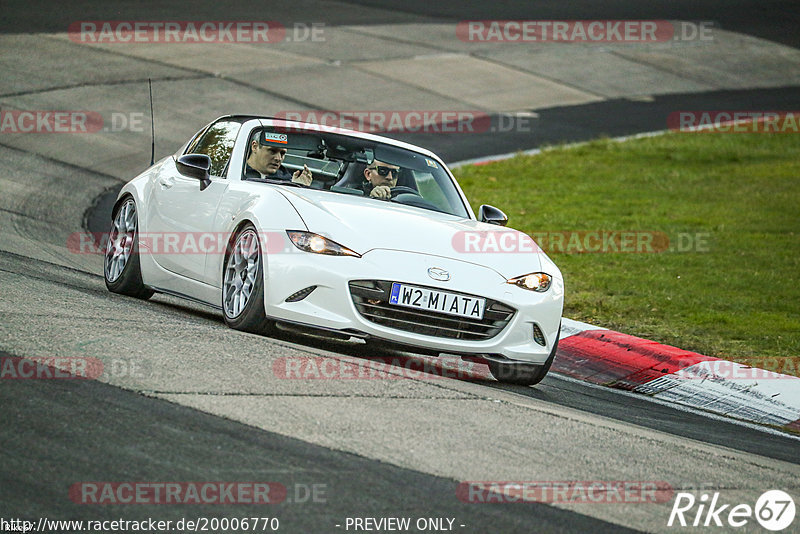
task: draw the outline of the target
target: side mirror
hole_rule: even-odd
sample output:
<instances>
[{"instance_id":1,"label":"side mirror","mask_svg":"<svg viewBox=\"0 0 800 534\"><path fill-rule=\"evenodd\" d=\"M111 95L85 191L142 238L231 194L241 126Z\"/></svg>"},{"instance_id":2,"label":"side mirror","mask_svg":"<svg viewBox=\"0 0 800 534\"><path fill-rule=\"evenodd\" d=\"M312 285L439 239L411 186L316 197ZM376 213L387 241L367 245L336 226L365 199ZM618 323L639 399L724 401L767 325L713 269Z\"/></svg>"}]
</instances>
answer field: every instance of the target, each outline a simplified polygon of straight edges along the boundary
<instances>
[{"instance_id":1,"label":"side mirror","mask_svg":"<svg viewBox=\"0 0 800 534\"><path fill-rule=\"evenodd\" d=\"M496 207L489 205L481 205L479 209L478 218L481 222L502 226L506 225L508 221L506 214Z\"/></svg>"},{"instance_id":2,"label":"side mirror","mask_svg":"<svg viewBox=\"0 0 800 534\"><path fill-rule=\"evenodd\" d=\"M200 189L201 191L208 187L211 182L209 173L211 165L211 161L209 156L201 154L187 154L179 157L176 162L176 167L179 173L187 177L196 179L200 181Z\"/></svg>"}]
</instances>

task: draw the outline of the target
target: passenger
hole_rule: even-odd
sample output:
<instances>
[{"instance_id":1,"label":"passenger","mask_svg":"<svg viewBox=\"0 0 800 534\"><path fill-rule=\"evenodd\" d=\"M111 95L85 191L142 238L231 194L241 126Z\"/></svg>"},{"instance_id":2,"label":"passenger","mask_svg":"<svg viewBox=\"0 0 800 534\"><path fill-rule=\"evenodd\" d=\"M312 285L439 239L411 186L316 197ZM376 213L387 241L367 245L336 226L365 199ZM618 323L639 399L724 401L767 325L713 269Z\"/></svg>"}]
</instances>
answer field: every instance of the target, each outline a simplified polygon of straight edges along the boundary
<instances>
[{"instance_id":1,"label":"passenger","mask_svg":"<svg viewBox=\"0 0 800 534\"><path fill-rule=\"evenodd\" d=\"M251 152L246 164L245 173L245 178L255 178L259 177L267 179L290 180L307 186L311 184L314 176L305 164L302 171L298 170L291 174L282 164L287 151L285 142L272 141L268 137L276 135L263 132L251 144Z\"/></svg>"},{"instance_id":2,"label":"passenger","mask_svg":"<svg viewBox=\"0 0 800 534\"><path fill-rule=\"evenodd\" d=\"M386 163L376 160L364 170L364 181L361 186L366 196L386 200L390 199L391 195L391 188L396 186L400 167Z\"/></svg>"}]
</instances>

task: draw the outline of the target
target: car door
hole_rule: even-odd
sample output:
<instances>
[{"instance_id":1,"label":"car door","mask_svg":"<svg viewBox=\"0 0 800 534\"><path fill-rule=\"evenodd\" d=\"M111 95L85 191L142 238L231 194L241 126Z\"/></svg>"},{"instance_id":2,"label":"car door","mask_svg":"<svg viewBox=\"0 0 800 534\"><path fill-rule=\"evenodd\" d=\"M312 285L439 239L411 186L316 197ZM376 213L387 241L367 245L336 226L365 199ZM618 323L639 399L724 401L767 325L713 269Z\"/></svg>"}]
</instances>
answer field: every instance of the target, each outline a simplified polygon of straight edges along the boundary
<instances>
[{"instance_id":1,"label":"car door","mask_svg":"<svg viewBox=\"0 0 800 534\"><path fill-rule=\"evenodd\" d=\"M161 170L151 191L148 214L147 237L152 248L154 260L162 267L174 273L199 281L209 283L204 278L205 261L208 254L222 254L219 237L213 225L218 206L229 184L225 177L230 158L241 124L237 121L222 119L211 126L188 147L186 153L208 155L211 160L210 178L211 183L201 191L198 179L183 176L179 173L173 160L167 162Z\"/></svg>"}]
</instances>

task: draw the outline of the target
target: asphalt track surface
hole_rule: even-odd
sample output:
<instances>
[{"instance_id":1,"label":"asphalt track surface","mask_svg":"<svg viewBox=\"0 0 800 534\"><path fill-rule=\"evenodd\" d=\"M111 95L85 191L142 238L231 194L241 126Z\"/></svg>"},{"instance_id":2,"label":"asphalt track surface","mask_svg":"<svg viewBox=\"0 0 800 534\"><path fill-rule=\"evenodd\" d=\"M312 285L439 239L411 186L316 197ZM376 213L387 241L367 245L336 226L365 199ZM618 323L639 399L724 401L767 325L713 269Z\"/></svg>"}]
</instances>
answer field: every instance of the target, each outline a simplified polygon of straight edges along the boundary
<instances>
[{"instance_id":1,"label":"asphalt track surface","mask_svg":"<svg viewBox=\"0 0 800 534\"><path fill-rule=\"evenodd\" d=\"M390 463L365 442L363 454L340 447L319 445L306 430L291 438L285 427L270 431L263 423L210 414L175 401L181 394L165 375L159 389L89 381L4 380L0 386L0 513L1 517L80 519L278 516L284 532L339 532L346 517L454 517L461 532L626 532L621 516L630 513L534 503L480 505L460 503L454 496L459 479L430 474L455 459L445 457L427 458L426 443L444 425L410 431L400 422L376 420L370 423L416 452ZM520 427L530 432L531 450L502 450L517 443L481 441L492 421L481 422L472 447L454 449L485 462L485 449L497 449L498 462L539 455L578 465L563 478L605 481L620 472L613 450L642 452L641 477L674 472L673 486L700 487L753 500L772 483L796 494L800 444L796 439L551 376L536 388L505 386L489 380L420 381L420 391L390 389L329 395L352 405L352 411L375 411L360 401L411 400L410 410L428 410L440 398L467 406L491 401L507 411L526 408L536 423ZM155 355L140 347L150 338L162 343L184 327L222 341L213 349L197 349L199 370L172 369L211 385L207 397L251 394L258 382L243 376L238 390L234 378L202 377L202 364L228 343L242 351L252 341L268 359L288 351L369 359L359 348L288 334L277 340L255 340L226 330L216 312L161 296L146 304L107 294L100 273L43 260L38 255L0 250L0 273L6 318L0 350L26 335L32 352L72 347L91 328L118 334L117 350L148 361L154 372L163 372ZM539 18L585 19L674 18L715 21L724 28L799 47L798 10L791 2L675 3L646 11L631 2L572 2L568 7L515 1L498 6L475 2L451 6L407 1L399 8L384 2L347 2L325 14L327 24L412 22L416 19ZM543 143L586 140L599 135L620 135L662 129L665 110L748 108L800 109L800 90L792 87L661 96L645 103L622 99L539 111L534 133L449 139L433 135L397 136L433 149L449 161L532 148ZM291 488L325 484L325 502L287 502L257 509L240 506L79 506L66 498L69 486L80 481L136 481L232 481L277 480ZM97 2L76 3L56 8L34 2L6 2L0 28L3 33L63 31L64 20L144 18L140 8ZM29 200L4 209L20 235L42 236L55 211L76 209L50 201L40 205ZM6 173L24 175L58 162L39 161L26 168L26 152L0 143ZM252 11L226 7L224 18L208 3L192 3L193 18L235 19L252 17ZM108 204L87 202L79 211L89 229L105 230ZM146 19L181 18L183 6L167 3L152 7ZM308 20L309 2L281 8L283 20ZM660 522L635 524L644 531L663 531L667 516L661 513ZM281 398L296 392L262 392L282 411ZM446 412L474 424L465 409L450 408ZM382 8L384 19L376 19L374 12L360 13L358 6ZM655 442L667 452L663 460L675 465L660 466ZM520 470L519 479L536 480L537 471ZM24 357L29 354L17 349L0 357ZM102 320L107 311L123 326ZM354 432L344 426L364 423L342 421L342 433ZM582 472L584 457L595 459ZM298 428L321 422L297 421ZM537 427L539 421L561 425Z\"/></svg>"},{"instance_id":2,"label":"asphalt track surface","mask_svg":"<svg viewBox=\"0 0 800 534\"><path fill-rule=\"evenodd\" d=\"M658 19L713 21L717 27L755 36L796 47L800 45L800 35L796 30L800 22L800 14L793 2L786 0L737 0L726 2L680 0L644 5L626 0L616 0L599 3L588 0L573 1L569 3L515 0L499 4L481 1L447 2L434 3L420 0L399 2L388 1L349 1L339 2L276 2L274 12L268 4L259 12L266 19L277 10L285 21L323 20L332 25L383 23L400 21L405 22L433 18L450 21L489 19L617 20ZM186 4L182 2L158 2L143 8L141 4L135 4L97 0L76 2L54 8L54 2L38 1L8 0L0 25L0 32L63 32L64 21L87 20L124 20L132 18L142 20L144 15L155 20L169 19L184 20L250 20L253 16L252 7L240 4L222 6L218 3L203 1ZM365 8L377 8L385 11L378 18Z\"/></svg>"}]
</instances>

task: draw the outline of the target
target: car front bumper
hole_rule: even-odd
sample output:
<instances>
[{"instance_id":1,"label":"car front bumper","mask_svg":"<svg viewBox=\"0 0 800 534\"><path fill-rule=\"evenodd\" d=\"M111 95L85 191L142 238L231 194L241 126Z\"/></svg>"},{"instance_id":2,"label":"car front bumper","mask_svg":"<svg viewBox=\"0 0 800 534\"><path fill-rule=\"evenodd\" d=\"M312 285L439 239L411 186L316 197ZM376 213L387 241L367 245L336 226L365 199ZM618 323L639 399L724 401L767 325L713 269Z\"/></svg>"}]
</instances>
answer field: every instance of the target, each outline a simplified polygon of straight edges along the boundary
<instances>
[{"instance_id":1,"label":"car front bumper","mask_svg":"<svg viewBox=\"0 0 800 534\"><path fill-rule=\"evenodd\" d=\"M295 251L265 256L265 312L273 319L309 325L363 337L374 338L426 351L473 355L538 364L546 361L557 339L563 305L563 283L560 273L550 273L554 280L548 291L541 293L526 290L511 284L493 269L474 263L450 258L399 251L378 249L370 251L361 257L333 256ZM405 329L390 326L368 318L360 312L351 292L350 282L371 280L403 283L487 298L487 303L496 302L499 308L513 308L513 314L499 332L487 339L469 339L428 334L435 330L437 319L431 317L431 325L411 325ZM450 272L449 281L436 281L427 274L432 266ZM534 340L534 325L540 329L544 345ZM452 320L441 323L453 326Z\"/></svg>"}]
</instances>

